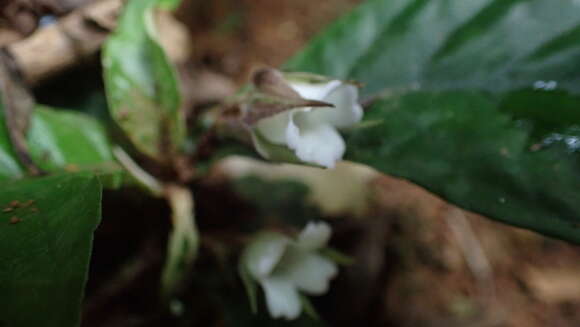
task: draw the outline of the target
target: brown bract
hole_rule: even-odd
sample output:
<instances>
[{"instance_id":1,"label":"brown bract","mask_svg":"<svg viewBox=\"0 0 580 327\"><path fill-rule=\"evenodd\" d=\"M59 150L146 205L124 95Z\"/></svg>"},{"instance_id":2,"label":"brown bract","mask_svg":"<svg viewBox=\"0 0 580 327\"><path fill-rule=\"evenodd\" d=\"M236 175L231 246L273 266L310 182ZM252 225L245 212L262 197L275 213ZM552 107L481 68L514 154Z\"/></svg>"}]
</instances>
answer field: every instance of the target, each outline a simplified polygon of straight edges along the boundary
<instances>
[{"instance_id":1,"label":"brown bract","mask_svg":"<svg viewBox=\"0 0 580 327\"><path fill-rule=\"evenodd\" d=\"M272 117L283 112L298 108L305 107L315 108L334 107L333 104L321 101L302 98L289 84L284 78L281 72L272 68L265 68L257 70L253 75L252 80L254 88L248 92L246 96L241 98L240 102L241 114L241 121L247 126L252 127L261 120Z\"/></svg>"}]
</instances>

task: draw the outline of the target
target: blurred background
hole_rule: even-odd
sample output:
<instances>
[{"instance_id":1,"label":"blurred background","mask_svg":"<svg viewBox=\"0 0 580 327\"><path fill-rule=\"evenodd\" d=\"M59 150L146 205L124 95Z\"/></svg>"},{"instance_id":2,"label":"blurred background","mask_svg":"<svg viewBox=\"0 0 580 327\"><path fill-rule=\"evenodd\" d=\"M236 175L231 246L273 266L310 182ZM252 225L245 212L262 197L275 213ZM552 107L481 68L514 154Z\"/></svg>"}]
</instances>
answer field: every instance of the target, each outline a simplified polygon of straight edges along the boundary
<instances>
[{"instance_id":1,"label":"blurred background","mask_svg":"<svg viewBox=\"0 0 580 327\"><path fill-rule=\"evenodd\" d=\"M502 326L517 327L580 326L580 251L576 246L531 232L504 225L454 207L420 187L403 180L380 174L363 167L346 163L331 171L284 165L273 165L249 158L225 156L208 164L208 176L192 185L197 194L199 224L203 234L201 254L190 277L168 311L160 306L157 299L159 274L164 258L169 212L164 202L148 199L136 189L105 192L102 224L97 231L84 308L83 326L431 326ZM358 4L356 0L216 0L208 1L184 0L174 16L159 17L162 42L179 70L190 120L195 120L198 112L234 94L254 69L266 66L279 67L325 26ZM306 220L326 218L335 230L331 245L353 258L355 263L342 269L329 294L313 299L321 319L304 318L290 323L268 319L261 300L260 315L252 315L236 270L236 253L230 249L240 242L240 230L267 222L287 222L300 227ZM38 102L85 112L102 117L106 111L98 54L94 53L69 68L48 74L34 82ZM82 7L99 0L1 0L0 45L18 45L31 35L38 24L49 26L55 19L80 11Z\"/></svg>"}]
</instances>

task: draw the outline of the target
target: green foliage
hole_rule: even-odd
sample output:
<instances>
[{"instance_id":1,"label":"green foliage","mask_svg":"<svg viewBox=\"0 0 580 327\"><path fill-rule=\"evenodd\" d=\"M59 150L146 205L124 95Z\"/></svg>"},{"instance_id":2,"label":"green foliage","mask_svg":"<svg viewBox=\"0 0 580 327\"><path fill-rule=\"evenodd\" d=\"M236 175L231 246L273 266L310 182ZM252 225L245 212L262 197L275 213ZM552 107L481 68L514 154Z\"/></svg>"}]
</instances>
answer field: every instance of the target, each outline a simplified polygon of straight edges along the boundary
<instances>
[{"instance_id":1,"label":"green foliage","mask_svg":"<svg viewBox=\"0 0 580 327\"><path fill-rule=\"evenodd\" d=\"M503 97L500 104L500 111L505 112L531 129L533 143L543 143L555 134L578 134L578 126L580 122L580 97L568 94L566 92L558 91L547 92L528 90L519 90L521 91L512 92ZM573 147L569 147L572 152L576 152Z\"/></svg>"},{"instance_id":2,"label":"green foliage","mask_svg":"<svg viewBox=\"0 0 580 327\"><path fill-rule=\"evenodd\" d=\"M69 174L36 179L11 182L3 182L0 200L0 280L0 325L14 327L45 326L63 327L78 326L80 308L92 245L92 234L100 219L101 185L97 179L88 175Z\"/></svg>"},{"instance_id":3,"label":"green foliage","mask_svg":"<svg viewBox=\"0 0 580 327\"><path fill-rule=\"evenodd\" d=\"M181 0L158 0L159 7L170 10L176 9L181 3Z\"/></svg>"},{"instance_id":4,"label":"green foliage","mask_svg":"<svg viewBox=\"0 0 580 327\"><path fill-rule=\"evenodd\" d=\"M81 113L55 110L44 106L38 106L33 115L28 133L28 143L32 157L37 165L48 171L58 171L64 169L81 170L85 169L98 170L114 170L114 166L111 152L110 143L102 127L98 121ZM22 177L26 173L15 157L5 126L4 116L0 110L0 181Z\"/></svg>"},{"instance_id":5,"label":"green foliage","mask_svg":"<svg viewBox=\"0 0 580 327\"><path fill-rule=\"evenodd\" d=\"M165 5L173 1L148 0L133 0L128 2L120 18L119 24L115 32L107 41L103 50L104 77L111 114L113 118L139 150L145 154L160 161L167 159L167 154L172 154L182 146L185 138L185 120L180 109L180 94L175 72L164 52L156 39L153 10L161 2Z\"/></svg>"},{"instance_id":6,"label":"green foliage","mask_svg":"<svg viewBox=\"0 0 580 327\"><path fill-rule=\"evenodd\" d=\"M546 97L545 92L530 93L518 101L519 94L510 94L499 99L485 93L461 91L431 92L416 91L393 95L385 98L370 108L367 119L376 122L353 132L349 140L347 158L370 165L384 172L407 178L463 207L510 224L527 228L570 241L580 242L580 162L577 151L579 147L580 133L562 139L554 139L553 134L542 132L553 128L554 123L538 120L531 114L527 117L513 117L504 111L514 111L534 101ZM562 119L556 131L565 131L567 127L579 124L580 120L563 120L577 112L578 107L566 106L572 99L563 97L564 101L555 101L542 109ZM539 141L540 132L544 139Z\"/></svg>"},{"instance_id":7,"label":"green foliage","mask_svg":"<svg viewBox=\"0 0 580 327\"><path fill-rule=\"evenodd\" d=\"M24 170L20 165L15 155L13 150L8 132L5 126L5 121L3 111L0 111L0 181L12 177L20 177L24 175Z\"/></svg>"},{"instance_id":8,"label":"green foliage","mask_svg":"<svg viewBox=\"0 0 580 327\"><path fill-rule=\"evenodd\" d=\"M369 0L327 29L287 65L289 69L310 71L359 81L365 85L363 92L368 95L381 93L383 98L369 109L365 124L353 132L348 144L347 159L363 162L384 172L407 178L461 206L514 225L528 228L570 241L580 242L580 191L580 167L578 157L580 129L579 97L573 95L580 90L580 82L576 73L580 67L580 3L572 0L469 0L430 1L424 0Z\"/></svg>"},{"instance_id":9,"label":"green foliage","mask_svg":"<svg viewBox=\"0 0 580 327\"><path fill-rule=\"evenodd\" d=\"M555 2L551 0L452 0L440 1L418 0L369 0L348 15L331 26L288 63L287 69L325 74L345 79L355 79L365 84L364 94L373 94L386 88L418 88L430 90L455 89L480 89L499 91L531 86L537 81L555 81L559 87L576 92L580 91L579 77L576 73L580 68L580 2L572 0L562 0Z\"/></svg>"}]
</instances>

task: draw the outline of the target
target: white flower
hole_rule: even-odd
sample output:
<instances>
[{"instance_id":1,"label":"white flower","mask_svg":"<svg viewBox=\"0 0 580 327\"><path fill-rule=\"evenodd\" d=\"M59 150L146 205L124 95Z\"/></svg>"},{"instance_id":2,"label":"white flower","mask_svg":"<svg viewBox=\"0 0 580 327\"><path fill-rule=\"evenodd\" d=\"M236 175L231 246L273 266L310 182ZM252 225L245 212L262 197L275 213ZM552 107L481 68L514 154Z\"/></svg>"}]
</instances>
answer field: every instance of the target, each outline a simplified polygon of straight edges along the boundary
<instances>
[{"instance_id":1,"label":"white flower","mask_svg":"<svg viewBox=\"0 0 580 327\"><path fill-rule=\"evenodd\" d=\"M331 228L325 223L319 223L309 223L300 234L296 241L277 233L263 233L257 236L244 250L241 263L252 279L258 282L264 290L268 309L272 317L277 318L295 319L300 315L302 308L300 297L300 292L312 295L321 295L328 291L330 279L336 275L338 271L336 263L318 253L327 243L331 234Z\"/></svg>"},{"instance_id":2,"label":"white flower","mask_svg":"<svg viewBox=\"0 0 580 327\"><path fill-rule=\"evenodd\" d=\"M311 107L303 107L289 110L259 121L256 126L257 130L264 139L270 143L287 147L294 152L295 156L301 161L330 168L334 167L335 163L343 157L345 150L345 142L337 129L351 127L362 119L363 111L358 101L358 88L353 84L337 80L332 80L319 76L300 73L288 73L283 75L289 87L305 99L322 101L334 105L334 107L315 108ZM263 145L258 145L257 150L267 158L271 157Z\"/></svg>"}]
</instances>

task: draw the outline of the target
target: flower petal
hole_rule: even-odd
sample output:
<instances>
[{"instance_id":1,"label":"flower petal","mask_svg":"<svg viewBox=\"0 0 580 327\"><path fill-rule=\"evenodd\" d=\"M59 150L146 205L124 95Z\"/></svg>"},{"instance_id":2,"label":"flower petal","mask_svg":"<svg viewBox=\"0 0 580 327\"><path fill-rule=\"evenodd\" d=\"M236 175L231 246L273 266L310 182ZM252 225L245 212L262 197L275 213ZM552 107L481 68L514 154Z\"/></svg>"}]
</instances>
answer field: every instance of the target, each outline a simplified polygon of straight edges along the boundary
<instances>
[{"instance_id":1,"label":"flower petal","mask_svg":"<svg viewBox=\"0 0 580 327\"><path fill-rule=\"evenodd\" d=\"M258 280L265 278L271 273L279 262L287 248L289 242L288 238L280 234L274 233L262 233L255 238L245 249L242 257L243 263L247 268L252 277Z\"/></svg>"},{"instance_id":2,"label":"flower petal","mask_svg":"<svg viewBox=\"0 0 580 327\"><path fill-rule=\"evenodd\" d=\"M358 91L357 87L351 84L345 83L333 89L326 97L320 100L333 104L335 108L318 108L310 113L307 118L311 123L316 124L326 123L339 128L344 128L349 127L360 121L363 115L363 111L361 106L358 102Z\"/></svg>"},{"instance_id":3,"label":"flower petal","mask_svg":"<svg viewBox=\"0 0 580 327\"><path fill-rule=\"evenodd\" d=\"M325 246L328 242L331 236L332 231L330 226L324 222L309 222L304 229L303 229L298 237L298 246L305 249L314 250L319 249Z\"/></svg>"},{"instance_id":4,"label":"flower petal","mask_svg":"<svg viewBox=\"0 0 580 327\"><path fill-rule=\"evenodd\" d=\"M307 115L311 112L292 112L291 114L296 113L296 123L291 118L286 129L286 138L288 146L295 151L297 157L302 161L317 164L329 168L334 168L336 161L341 159L345 151L345 143L341 136L331 125L325 124L315 125L317 124L310 124L302 118L305 123L301 124L299 115Z\"/></svg>"},{"instance_id":5,"label":"flower petal","mask_svg":"<svg viewBox=\"0 0 580 327\"><path fill-rule=\"evenodd\" d=\"M286 145L286 138L285 131L290 121L290 110L265 119L260 120L256 125L256 127L263 137L272 143Z\"/></svg>"},{"instance_id":6,"label":"flower petal","mask_svg":"<svg viewBox=\"0 0 580 327\"><path fill-rule=\"evenodd\" d=\"M328 95L337 87L342 83L338 80L332 80L326 83L312 83L296 82L290 81L289 83L291 88L295 90L301 97L305 99L316 100L320 100L324 99Z\"/></svg>"},{"instance_id":7,"label":"flower petal","mask_svg":"<svg viewBox=\"0 0 580 327\"><path fill-rule=\"evenodd\" d=\"M279 278L284 278L293 282L297 287L300 290L313 295L318 295L326 293L328 291L330 279L334 277L338 273L338 269L335 263L328 259L316 253L308 253L305 255L300 255L301 260L294 261L292 265L284 265L285 270L281 271L276 270L275 275Z\"/></svg>"},{"instance_id":8,"label":"flower petal","mask_svg":"<svg viewBox=\"0 0 580 327\"><path fill-rule=\"evenodd\" d=\"M265 293L267 306L271 316L274 318L278 318L283 317L289 320L297 318L300 314L302 309L297 289L290 280L278 278L266 278L261 281L261 283Z\"/></svg>"}]
</instances>

